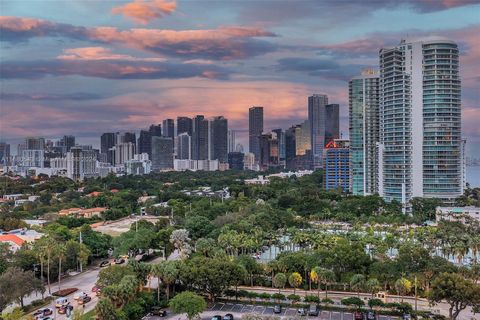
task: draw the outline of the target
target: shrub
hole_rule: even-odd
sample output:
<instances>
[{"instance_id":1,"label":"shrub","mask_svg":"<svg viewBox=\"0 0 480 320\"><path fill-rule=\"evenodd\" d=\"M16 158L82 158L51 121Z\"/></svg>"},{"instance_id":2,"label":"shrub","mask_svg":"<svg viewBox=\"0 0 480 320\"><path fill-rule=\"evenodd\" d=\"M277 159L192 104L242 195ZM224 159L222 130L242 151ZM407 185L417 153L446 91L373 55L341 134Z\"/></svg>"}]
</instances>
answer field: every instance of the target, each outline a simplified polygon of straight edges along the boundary
<instances>
[{"instance_id":1,"label":"shrub","mask_svg":"<svg viewBox=\"0 0 480 320\"><path fill-rule=\"evenodd\" d=\"M307 295L304 297L304 301L307 302L318 303L320 302L320 298L318 296L312 295Z\"/></svg>"},{"instance_id":2,"label":"shrub","mask_svg":"<svg viewBox=\"0 0 480 320\"><path fill-rule=\"evenodd\" d=\"M299 295L293 294L291 294L287 296L287 299L292 300L290 301L297 302L301 300L299 299L301 299Z\"/></svg>"},{"instance_id":3,"label":"shrub","mask_svg":"<svg viewBox=\"0 0 480 320\"><path fill-rule=\"evenodd\" d=\"M270 296L274 299L281 300L285 300L285 295L280 293L275 293Z\"/></svg>"},{"instance_id":4,"label":"shrub","mask_svg":"<svg viewBox=\"0 0 480 320\"><path fill-rule=\"evenodd\" d=\"M240 290L237 292L237 296L240 297L247 297L249 296L249 292L245 290Z\"/></svg>"},{"instance_id":5,"label":"shrub","mask_svg":"<svg viewBox=\"0 0 480 320\"><path fill-rule=\"evenodd\" d=\"M323 298L321 301L322 303L327 304L334 304L334 301L332 299L328 298Z\"/></svg>"},{"instance_id":6,"label":"shrub","mask_svg":"<svg viewBox=\"0 0 480 320\"><path fill-rule=\"evenodd\" d=\"M359 307L359 308L365 305L364 301L361 299L357 297L348 297L350 298L345 298L341 300L342 304L347 305L353 305Z\"/></svg>"},{"instance_id":7,"label":"shrub","mask_svg":"<svg viewBox=\"0 0 480 320\"><path fill-rule=\"evenodd\" d=\"M384 307L385 305L385 304L382 300L378 299L370 299L368 302L368 304L370 308L377 307Z\"/></svg>"},{"instance_id":8,"label":"shrub","mask_svg":"<svg viewBox=\"0 0 480 320\"><path fill-rule=\"evenodd\" d=\"M65 288L67 289L62 289L52 293L52 296L64 297L72 293L77 291L79 289L75 288Z\"/></svg>"},{"instance_id":9,"label":"shrub","mask_svg":"<svg viewBox=\"0 0 480 320\"><path fill-rule=\"evenodd\" d=\"M231 289L228 289L224 291L224 295L228 297L235 297L236 295L236 291Z\"/></svg>"},{"instance_id":10,"label":"shrub","mask_svg":"<svg viewBox=\"0 0 480 320\"><path fill-rule=\"evenodd\" d=\"M262 299L265 299L266 300L271 298L271 295L267 293L261 293L257 295L259 296L258 297Z\"/></svg>"}]
</instances>

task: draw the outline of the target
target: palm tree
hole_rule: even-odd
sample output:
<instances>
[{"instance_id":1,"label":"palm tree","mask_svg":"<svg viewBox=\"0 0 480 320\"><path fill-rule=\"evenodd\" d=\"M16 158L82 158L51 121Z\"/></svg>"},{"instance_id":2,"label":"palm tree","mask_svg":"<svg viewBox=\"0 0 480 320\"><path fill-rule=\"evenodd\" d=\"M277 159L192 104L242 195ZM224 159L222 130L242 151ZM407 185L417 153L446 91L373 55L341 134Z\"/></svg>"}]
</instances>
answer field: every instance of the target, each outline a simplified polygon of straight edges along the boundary
<instances>
[{"instance_id":1,"label":"palm tree","mask_svg":"<svg viewBox=\"0 0 480 320\"><path fill-rule=\"evenodd\" d=\"M285 287L287 280L287 278L285 274L283 273L277 273L273 278L272 282L274 287L279 289L278 293L280 293L280 289Z\"/></svg>"},{"instance_id":2,"label":"palm tree","mask_svg":"<svg viewBox=\"0 0 480 320\"><path fill-rule=\"evenodd\" d=\"M65 258L66 248L65 244L58 242L55 248L55 252L58 258L58 267L59 265L58 272L58 290L62 289L61 288L61 280L62 266L62 262Z\"/></svg>"},{"instance_id":3,"label":"palm tree","mask_svg":"<svg viewBox=\"0 0 480 320\"><path fill-rule=\"evenodd\" d=\"M365 286L365 276L361 274L354 274L350 280L350 284L351 288L357 292L357 296L359 297L359 293L361 289Z\"/></svg>"},{"instance_id":4,"label":"palm tree","mask_svg":"<svg viewBox=\"0 0 480 320\"><path fill-rule=\"evenodd\" d=\"M294 295L296 292L296 288L300 286L302 282L302 277L298 272L294 272L289 276L288 281L290 285L290 286L294 288Z\"/></svg>"},{"instance_id":5,"label":"palm tree","mask_svg":"<svg viewBox=\"0 0 480 320\"><path fill-rule=\"evenodd\" d=\"M378 292L380 290L381 286L379 281L375 278L371 278L366 282L365 286L370 293L372 294L372 299L374 295L374 294Z\"/></svg>"},{"instance_id":6,"label":"palm tree","mask_svg":"<svg viewBox=\"0 0 480 320\"><path fill-rule=\"evenodd\" d=\"M328 285L333 282L335 281L335 273L331 270L323 268L321 268L318 273L319 282L325 285L325 298L328 298Z\"/></svg>"},{"instance_id":7,"label":"palm tree","mask_svg":"<svg viewBox=\"0 0 480 320\"><path fill-rule=\"evenodd\" d=\"M407 279L402 277L395 282L395 285L394 285L397 292L401 297L401 301L403 302L403 296L407 294L411 291L412 287L412 283Z\"/></svg>"}]
</instances>

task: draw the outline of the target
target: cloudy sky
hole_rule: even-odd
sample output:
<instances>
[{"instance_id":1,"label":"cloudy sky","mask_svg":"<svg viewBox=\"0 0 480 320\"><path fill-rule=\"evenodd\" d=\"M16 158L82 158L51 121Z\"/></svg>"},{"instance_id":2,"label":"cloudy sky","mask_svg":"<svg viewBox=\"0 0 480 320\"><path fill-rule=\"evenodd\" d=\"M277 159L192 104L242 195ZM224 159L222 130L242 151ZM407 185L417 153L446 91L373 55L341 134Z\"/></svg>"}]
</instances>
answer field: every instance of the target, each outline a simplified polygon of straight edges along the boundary
<instances>
[{"instance_id":1,"label":"cloudy sky","mask_svg":"<svg viewBox=\"0 0 480 320\"><path fill-rule=\"evenodd\" d=\"M81 142L98 144L98 135L104 131L137 130L164 119L184 115L226 115L233 129L245 131L248 125L248 106L261 105L265 107L266 128L287 127L306 118L307 96L313 93L327 93L330 101L341 105L342 131L348 136L348 79L360 73L362 68L378 65L378 51L381 47L396 45L404 37L439 35L453 39L460 45L463 92L463 131L468 140L470 155L480 156L480 0L361 0L271 1L166 1L162 0L96 1L15 1L1 0L0 5L1 74L0 139L16 143L29 134L53 138L66 134L75 134Z\"/></svg>"}]
</instances>

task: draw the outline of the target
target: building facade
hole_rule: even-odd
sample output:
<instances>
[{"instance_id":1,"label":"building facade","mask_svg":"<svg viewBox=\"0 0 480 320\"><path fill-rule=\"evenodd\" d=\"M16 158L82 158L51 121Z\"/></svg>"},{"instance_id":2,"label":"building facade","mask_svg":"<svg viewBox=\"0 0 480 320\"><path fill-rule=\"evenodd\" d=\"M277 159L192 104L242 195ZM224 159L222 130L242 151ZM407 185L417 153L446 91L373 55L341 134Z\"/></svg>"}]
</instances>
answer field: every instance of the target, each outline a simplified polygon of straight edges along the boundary
<instances>
[{"instance_id":1,"label":"building facade","mask_svg":"<svg viewBox=\"0 0 480 320\"><path fill-rule=\"evenodd\" d=\"M255 155L255 161L259 161L261 156L260 147L260 138L263 132L264 128L264 111L263 107L259 106L252 106L249 110L249 152Z\"/></svg>"},{"instance_id":2,"label":"building facade","mask_svg":"<svg viewBox=\"0 0 480 320\"><path fill-rule=\"evenodd\" d=\"M158 137L154 136L156 137L152 137L152 171L166 170L173 169L174 152L173 149L173 138L165 137Z\"/></svg>"},{"instance_id":3,"label":"building facade","mask_svg":"<svg viewBox=\"0 0 480 320\"><path fill-rule=\"evenodd\" d=\"M350 159L349 140L335 139L327 144L324 149L324 186L326 190L333 190L340 189L344 192L348 192L350 187Z\"/></svg>"},{"instance_id":4,"label":"building facade","mask_svg":"<svg viewBox=\"0 0 480 320\"><path fill-rule=\"evenodd\" d=\"M210 119L209 124L209 160L219 160L220 163L228 163L227 153L228 155L228 120L222 116L217 116Z\"/></svg>"},{"instance_id":5,"label":"building facade","mask_svg":"<svg viewBox=\"0 0 480 320\"><path fill-rule=\"evenodd\" d=\"M323 165L322 161L323 155L323 149L325 144L326 118L326 106L328 103L328 99L327 95L317 94L308 97L308 119L310 127L310 136L312 156L312 162L314 169L321 168Z\"/></svg>"}]
</instances>

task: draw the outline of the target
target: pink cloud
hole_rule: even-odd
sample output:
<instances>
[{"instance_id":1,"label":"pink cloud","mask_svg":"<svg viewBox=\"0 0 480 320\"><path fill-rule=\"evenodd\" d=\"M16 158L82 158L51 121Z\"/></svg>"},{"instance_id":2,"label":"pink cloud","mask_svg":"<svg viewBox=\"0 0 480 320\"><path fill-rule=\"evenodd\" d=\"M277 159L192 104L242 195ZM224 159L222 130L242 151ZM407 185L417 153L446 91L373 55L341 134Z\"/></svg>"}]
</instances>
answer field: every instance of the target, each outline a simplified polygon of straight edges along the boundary
<instances>
[{"instance_id":1,"label":"pink cloud","mask_svg":"<svg viewBox=\"0 0 480 320\"><path fill-rule=\"evenodd\" d=\"M63 54L58 56L57 58L63 60L116 60L139 61L167 61L163 58L142 58L134 57L129 55L121 54L117 54L113 53L111 49L102 47L85 47L81 48L71 48L63 50Z\"/></svg>"},{"instance_id":2,"label":"pink cloud","mask_svg":"<svg viewBox=\"0 0 480 320\"><path fill-rule=\"evenodd\" d=\"M155 19L163 17L172 13L176 10L176 1L154 0L134 0L133 2L120 6L115 7L111 10L113 14L120 14L138 23L147 24L151 21Z\"/></svg>"}]
</instances>

